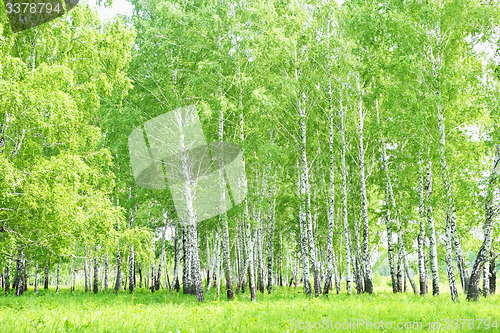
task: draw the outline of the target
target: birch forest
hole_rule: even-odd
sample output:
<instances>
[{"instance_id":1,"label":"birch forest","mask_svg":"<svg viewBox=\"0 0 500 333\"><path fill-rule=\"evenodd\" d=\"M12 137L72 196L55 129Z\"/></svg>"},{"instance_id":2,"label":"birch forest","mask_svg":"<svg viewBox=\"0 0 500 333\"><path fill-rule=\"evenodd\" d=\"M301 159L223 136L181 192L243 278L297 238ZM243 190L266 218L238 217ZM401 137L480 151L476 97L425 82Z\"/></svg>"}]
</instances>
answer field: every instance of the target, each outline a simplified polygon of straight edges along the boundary
<instances>
[{"instance_id":1,"label":"birch forest","mask_svg":"<svg viewBox=\"0 0 500 333\"><path fill-rule=\"evenodd\" d=\"M79 303L121 300L126 307L141 299L177 306L163 310L163 320L188 320L156 327L155 331L294 331L292 320L313 321L325 308L350 301L349 310L378 302L404 319L416 311L416 318L465 318L478 309L494 323L500 301L495 295L500 248L499 200L500 144L500 5L496 0L225 0L130 0L131 13L101 20L98 12L116 5L106 1L92 7L84 1L58 19L16 33L9 24L8 7L0 6L0 304L2 331L12 331L15 322L20 331L150 331L144 326L83 326L86 320L66 315L65 321L49 313L45 324L32 324L48 308L21 319L23 311L13 305L58 302L62 312ZM134 130L149 132L148 123L169 112L188 108L199 121L206 145L229 144L239 148L244 179L230 195L224 190L232 185L228 166L207 165L215 184L207 190L193 191L193 179L181 190L188 213L181 213L167 175L158 187L141 186L135 176L130 141ZM206 219L193 209L196 200L206 200L217 214ZM384 318L381 313L349 312L374 321ZM212 307L228 313L211 325ZM304 317L299 312L301 304L313 304ZM166 161L159 161L160 174L169 168ZM442 305L445 316L433 313ZM132 316L137 306L124 309ZM146 141L153 148L152 138L144 134Z\"/></svg>"}]
</instances>

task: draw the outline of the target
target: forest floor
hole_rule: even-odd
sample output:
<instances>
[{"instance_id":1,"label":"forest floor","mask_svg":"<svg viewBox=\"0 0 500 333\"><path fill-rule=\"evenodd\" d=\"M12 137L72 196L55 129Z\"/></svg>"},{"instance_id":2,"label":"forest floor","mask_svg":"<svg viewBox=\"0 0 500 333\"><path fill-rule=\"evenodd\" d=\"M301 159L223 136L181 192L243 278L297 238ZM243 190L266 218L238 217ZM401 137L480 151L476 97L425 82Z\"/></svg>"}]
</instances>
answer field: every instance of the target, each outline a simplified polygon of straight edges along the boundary
<instances>
[{"instance_id":1,"label":"forest floor","mask_svg":"<svg viewBox=\"0 0 500 333\"><path fill-rule=\"evenodd\" d=\"M318 297L305 297L300 286L296 289L285 287L280 288L270 295L257 293L258 300L256 304L250 302L248 292L237 295L235 301L225 301L225 290L221 286L221 297L217 297L213 288L202 303L198 303L195 296L159 291L152 293L147 289L139 289L134 295L122 290L117 296L108 291L97 294L78 292L71 293L64 287L57 296L52 286L48 291L42 290L35 296L31 285L23 297L0 295L0 332L234 332L285 332L304 331L375 332L391 331L422 332L496 332L500 323L500 295L494 295L475 303L467 302L461 294L460 302L452 303L448 293L444 292L439 297L415 295L411 292L395 295L385 286L375 286L377 292L372 295L348 295L344 293Z\"/></svg>"}]
</instances>

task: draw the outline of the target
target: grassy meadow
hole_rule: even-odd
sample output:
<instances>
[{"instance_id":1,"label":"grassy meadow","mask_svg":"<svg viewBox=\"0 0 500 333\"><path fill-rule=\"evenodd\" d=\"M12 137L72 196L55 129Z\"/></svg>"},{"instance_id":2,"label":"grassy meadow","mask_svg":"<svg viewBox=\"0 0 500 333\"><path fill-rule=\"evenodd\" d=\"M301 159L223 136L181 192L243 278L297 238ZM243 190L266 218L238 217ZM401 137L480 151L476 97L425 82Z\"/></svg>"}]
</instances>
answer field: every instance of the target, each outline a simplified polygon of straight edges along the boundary
<instances>
[{"instance_id":1,"label":"grassy meadow","mask_svg":"<svg viewBox=\"0 0 500 333\"><path fill-rule=\"evenodd\" d=\"M497 328L477 327L481 319L489 319L491 324L500 317L500 296L494 295L475 303L467 302L462 295L459 303L452 303L446 289L446 284L442 285L443 294L437 298L430 295L423 297L409 293L393 295L386 282L381 278L373 295L360 295L332 294L316 298L304 296L300 285L297 289L285 287L280 288L270 295L258 294L258 303L250 303L248 292L237 295L234 301L226 301L223 287L219 298L212 288L204 303L198 303L195 296L159 291L152 293L147 289L139 289L132 295L125 290L116 295L109 292L95 294L78 291L73 293L63 288L60 294L56 295L52 286L48 291L40 290L39 294L34 294L32 288L22 297L0 295L0 332L277 332L312 331L367 332L400 331L395 325L417 325L400 330L410 332L497 332ZM445 329L447 319L475 319L474 328L469 328L467 323L458 321L456 329ZM440 328L428 326L437 321L441 324ZM407 322L422 322L421 328L416 324ZM352 323L350 327L345 327L350 319ZM311 329L307 329L307 322L311 322ZM389 321L393 327L388 329Z\"/></svg>"}]
</instances>

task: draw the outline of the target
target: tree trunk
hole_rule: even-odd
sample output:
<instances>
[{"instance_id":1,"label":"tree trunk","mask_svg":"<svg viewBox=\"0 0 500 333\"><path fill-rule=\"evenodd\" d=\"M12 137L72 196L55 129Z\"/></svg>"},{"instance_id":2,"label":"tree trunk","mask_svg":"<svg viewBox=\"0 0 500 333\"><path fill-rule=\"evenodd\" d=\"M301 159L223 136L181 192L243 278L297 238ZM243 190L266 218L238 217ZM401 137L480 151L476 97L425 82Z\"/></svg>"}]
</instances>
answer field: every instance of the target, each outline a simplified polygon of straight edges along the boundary
<instances>
[{"instance_id":1,"label":"tree trunk","mask_svg":"<svg viewBox=\"0 0 500 333\"><path fill-rule=\"evenodd\" d=\"M151 292L155 293L153 292L157 289L155 287L156 285L156 278L157 276L156 272L155 259L156 261L155 255L156 243L155 245L155 240L153 237L152 244L152 251L151 270L151 283L149 287L150 287Z\"/></svg>"},{"instance_id":2,"label":"tree trunk","mask_svg":"<svg viewBox=\"0 0 500 333\"><path fill-rule=\"evenodd\" d=\"M87 255L87 247L85 244L84 249L84 268L85 286L85 292L89 292L90 286L88 266Z\"/></svg>"},{"instance_id":3,"label":"tree trunk","mask_svg":"<svg viewBox=\"0 0 500 333\"><path fill-rule=\"evenodd\" d=\"M37 294L38 292L38 285L39 281L38 270L38 261L36 261L35 266L35 274L34 289L34 293Z\"/></svg>"},{"instance_id":4,"label":"tree trunk","mask_svg":"<svg viewBox=\"0 0 500 333\"><path fill-rule=\"evenodd\" d=\"M490 271L489 266L489 260L487 260L484 265L483 268L483 293L484 297L486 297L490 295L490 291L489 289L490 283L490 279L489 275Z\"/></svg>"},{"instance_id":5,"label":"tree trunk","mask_svg":"<svg viewBox=\"0 0 500 333\"><path fill-rule=\"evenodd\" d=\"M179 240L179 231L177 223L175 226L174 236L173 243L174 241L173 247L174 245L174 272L173 279L171 287L171 291L175 290L178 292L180 288L179 277L180 256L180 252L178 244Z\"/></svg>"},{"instance_id":6,"label":"tree trunk","mask_svg":"<svg viewBox=\"0 0 500 333\"><path fill-rule=\"evenodd\" d=\"M216 256L216 264L214 268L215 274L216 291L216 295L219 296L220 294L220 288L221 268L221 258L220 249L221 247L220 234L218 230L216 230L216 250L214 251Z\"/></svg>"},{"instance_id":7,"label":"tree trunk","mask_svg":"<svg viewBox=\"0 0 500 333\"><path fill-rule=\"evenodd\" d=\"M116 278L114 290L114 292L116 295L121 288L121 281L122 277L121 266L121 255L120 251L117 252L116 267Z\"/></svg>"},{"instance_id":8,"label":"tree trunk","mask_svg":"<svg viewBox=\"0 0 500 333\"><path fill-rule=\"evenodd\" d=\"M106 292L108 288L108 272L109 266L108 259L108 255L107 253L105 257L104 268L104 284L103 288Z\"/></svg>"},{"instance_id":9,"label":"tree trunk","mask_svg":"<svg viewBox=\"0 0 500 333\"><path fill-rule=\"evenodd\" d=\"M142 267L142 263L140 263L138 264L139 280L139 288L142 289L143 283L142 285L143 281Z\"/></svg>"},{"instance_id":10,"label":"tree trunk","mask_svg":"<svg viewBox=\"0 0 500 333\"><path fill-rule=\"evenodd\" d=\"M93 290L92 290L94 294L97 294L99 290L99 268L97 254L96 254L93 260L94 267L93 282Z\"/></svg>"},{"instance_id":11,"label":"tree trunk","mask_svg":"<svg viewBox=\"0 0 500 333\"><path fill-rule=\"evenodd\" d=\"M362 105L362 99L360 94L359 105L359 164L360 174L361 208L363 235L363 247L362 249L363 255L361 260L362 264L362 269L364 273L364 291L372 295L373 291L372 271L370 261L369 240L369 230L368 209L366 185L365 166L365 150L363 138L364 121L364 117ZM378 99L376 102L378 109ZM358 82L358 91L360 86Z\"/></svg>"},{"instance_id":12,"label":"tree trunk","mask_svg":"<svg viewBox=\"0 0 500 333\"><path fill-rule=\"evenodd\" d=\"M134 278L135 272L135 254L134 247L135 246L131 245L130 254L128 259L129 259L128 275L129 293L134 293L135 291L135 276Z\"/></svg>"},{"instance_id":13,"label":"tree trunk","mask_svg":"<svg viewBox=\"0 0 500 333\"><path fill-rule=\"evenodd\" d=\"M429 233L430 253L430 259L433 291L433 295L440 295L439 280L438 262L437 253L437 246L435 230L434 222L433 217L433 211L431 203L432 187L432 165L429 159L427 166L427 178L425 188L426 193L425 200L425 204L427 208L427 221Z\"/></svg>"},{"instance_id":14,"label":"tree trunk","mask_svg":"<svg viewBox=\"0 0 500 333\"><path fill-rule=\"evenodd\" d=\"M424 203L424 175L423 177L424 172L422 162L420 159L419 164L419 180L418 184L419 200L419 224L420 230L419 234L417 238L418 254L418 267L420 290L420 294L425 295L428 291L427 276L427 272L425 264L424 245L426 236L424 210L425 212Z\"/></svg>"},{"instance_id":15,"label":"tree trunk","mask_svg":"<svg viewBox=\"0 0 500 333\"><path fill-rule=\"evenodd\" d=\"M342 197L343 213L343 225L344 241L346 254L345 258L346 258L345 266L346 272L346 290L348 294L351 294L351 284L352 280L351 273L351 253L350 232L348 220L347 193L347 173L346 162L345 158L347 149L345 139L345 128L344 109L342 103L342 89L340 95L340 108L341 130L341 163L342 183L343 199Z\"/></svg>"},{"instance_id":16,"label":"tree trunk","mask_svg":"<svg viewBox=\"0 0 500 333\"><path fill-rule=\"evenodd\" d=\"M167 224L165 219L165 221L164 230L162 234L162 245L157 275L156 279L155 288L157 290L159 290L161 283L161 276L163 260L165 259L165 250L166 232Z\"/></svg>"},{"instance_id":17,"label":"tree trunk","mask_svg":"<svg viewBox=\"0 0 500 333\"><path fill-rule=\"evenodd\" d=\"M399 217L398 215L397 224L398 231L397 234L398 244L397 248L398 260L396 269L397 285L397 292L403 292L403 283L405 283L404 267L404 261L403 248L404 248L401 230L401 224L400 226L401 220L400 222Z\"/></svg>"},{"instance_id":18,"label":"tree trunk","mask_svg":"<svg viewBox=\"0 0 500 333\"><path fill-rule=\"evenodd\" d=\"M489 287L491 296L492 295L495 294L496 290L496 256L495 252L491 251L490 254L491 259L490 260L490 266L489 264L490 270L490 287Z\"/></svg>"},{"instance_id":19,"label":"tree trunk","mask_svg":"<svg viewBox=\"0 0 500 333\"><path fill-rule=\"evenodd\" d=\"M360 242L360 231L359 222L355 218L354 223L354 249L355 259L353 259L354 276L356 281L356 290L358 294L364 293L364 284L363 277L364 275L362 271L361 264L361 258L362 258ZM359 215L363 215L362 214L361 210ZM362 217L360 216L360 220Z\"/></svg>"},{"instance_id":20,"label":"tree trunk","mask_svg":"<svg viewBox=\"0 0 500 333\"><path fill-rule=\"evenodd\" d=\"M16 261L16 273L14 285L15 285L16 295L19 296L23 295L24 291L24 284L23 286L24 280L24 268L23 255L22 251L19 251Z\"/></svg>"},{"instance_id":21,"label":"tree trunk","mask_svg":"<svg viewBox=\"0 0 500 333\"><path fill-rule=\"evenodd\" d=\"M5 268L4 278L5 282L4 281L5 287L4 289L6 294L8 294L10 291L10 263L11 265L10 258Z\"/></svg>"},{"instance_id":22,"label":"tree trunk","mask_svg":"<svg viewBox=\"0 0 500 333\"><path fill-rule=\"evenodd\" d=\"M382 141L381 151L382 157L383 168L386 175L385 201L386 205L386 217L385 215L387 237L388 257L389 266L390 270L393 293L397 293L399 290L398 286L398 282L396 270L394 266L394 254L393 235L392 224L391 211L393 207L392 202L393 197L392 193L392 189L388 167L388 159L386 153L385 141Z\"/></svg>"},{"instance_id":23,"label":"tree trunk","mask_svg":"<svg viewBox=\"0 0 500 333\"><path fill-rule=\"evenodd\" d=\"M229 237L229 231L226 214L224 212L221 217L223 228L224 237L222 239L222 250L223 254L224 266L226 285L226 290L227 298L230 300L234 299L234 295L232 283L231 264L230 258Z\"/></svg>"},{"instance_id":24,"label":"tree trunk","mask_svg":"<svg viewBox=\"0 0 500 333\"><path fill-rule=\"evenodd\" d=\"M45 266L44 277L44 289L47 290L49 286L49 264L47 264L46 268Z\"/></svg>"},{"instance_id":25,"label":"tree trunk","mask_svg":"<svg viewBox=\"0 0 500 333\"><path fill-rule=\"evenodd\" d=\"M267 269L267 290L270 294L273 290L273 259L274 253L273 255L274 245L274 211L275 207L276 181L276 169L274 175L274 183L273 188L269 187L269 191L268 200L269 205L268 228L268 246Z\"/></svg>"},{"instance_id":26,"label":"tree trunk","mask_svg":"<svg viewBox=\"0 0 500 333\"><path fill-rule=\"evenodd\" d=\"M307 225L307 232L309 244L309 254L311 266L311 270L313 274L314 290L315 295L318 296L321 294L321 280L319 274L319 265L317 257L315 242L313 228L313 222L311 208L311 192L309 178L309 174L307 164L307 154L304 154L305 164L304 173L306 197ZM303 94L304 105L305 103L305 94ZM305 141L304 146L305 148Z\"/></svg>"},{"instance_id":27,"label":"tree trunk","mask_svg":"<svg viewBox=\"0 0 500 333\"><path fill-rule=\"evenodd\" d=\"M500 167L500 145L496 144L495 147L495 155L492 170L490 174L486 200L485 201L485 213L484 236L483 242L476 257L469 281L469 284L467 290L467 299L470 300L477 301L479 296L479 283L482 267L487 261L492 260L492 259L487 256L490 254L493 237L493 225L495 214L495 209L494 205L495 201L495 192L496 180L498 176L498 172ZM493 260L493 269L494 271L494 258Z\"/></svg>"},{"instance_id":28,"label":"tree trunk","mask_svg":"<svg viewBox=\"0 0 500 333\"><path fill-rule=\"evenodd\" d=\"M448 171L446 163L445 148L444 119L440 111L440 106L439 103L437 107L438 111L438 122L440 134L440 143L439 148L441 163L442 177L446 193L447 204L446 213L445 241L446 247L446 251L445 260L447 268L448 277L451 297L454 302L457 298L458 294L456 286L452 260L452 240L453 240L455 231L453 226L455 217L453 200L451 194L451 185L448 178Z\"/></svg>"},{"instance_id":29,"label":"tree trunk","mask_svg":"<svg viewBox=\"0 0 500 333\"><path fill-rule=\"evenodd\" d=\"M183 294L192 294L191 275L191 253L190 249L188 245L187 236L188 238L186 230L183 230L182 234L183 254L183 276L182 280L183 288Z\"/></svg>"},{"instance_id":30,"label":"tree trunk","mask_svg":"<svg viewBox=\"0 0 500 333\"><path fill-rule=\"evenodd\" d=\"M329 196L325 195L327 202L329 230L328 228L327 253L327 273L323 290L323 294L328 294L332 280L334 265L333 237L335 226L334 216L335 182L335 156L333 144L334 138L333 115L333 97L330 68L330 24L327 24L327 54L328 60L327 67L328 89L329 115L329 153L330 161L329 169L330 173ZM325 179L323 176L323 186L328 195Z\"/></svg>"},{"instance_id":31,"label":"tree trunk","mask_svg":"<svg viewBox=\"0 0 500 333\"><path fill-rule=\"evenodd\" d=\"M244 225L246 226L246 230L247 244L246 248L247 252L248 270L249 286L251 298L252 301L256 302L256 287L254 271L254 255L253 251L254 247L251 230L251 225L248 216L248 207L247 200L245 197L245 221Z\"/></svg>"},{"instance_id":32,"label":"tree trunk","mask_svg":"<svg viewBox=\"0 0 500 333\"><path fill-rule=\"evenodd\" d=\"M221 162L219 165L219 172L220 190L221 188L220 197L220 208L221 212L220 217L220 221L223 227L222 250L223 254L225 274L226 284L226 288L227 298L230 300L234 299L234 295L232 281L231 262L230 257L229 234L229 230L226 212L226 187L227 189L226 181L224 173L224 164ZM224 126L224 120L223 109L221 106L219 114L219 127L218 136L219 142L223 142Z\"/></svg>"},{"instance_id":33,"label":"tree trunk","mask_svg":"<svg viewBox=\"0 0 500 333\"><path fill-rule=\"evenodd\" d=\"M198 240L197 232L196 227L196 219L194 218L190 227L189 228L190 240L190 244L192 251L192 258L191 262L192 268L191 270L193 282L193 291L196 295L199 302L204 301L203 285L202 283L201 270L199 257Z\"/></svg>"},{"instance_id":34,"label":"tree trunk","mask_svg":"<svg viewBox=\"0 0 500 333\"><path fill-rule=\"evenodd\" d=\"M310 238L308 232L309 231L307 219L308 215L306 211L307 207L308 187L307 175L308 171L306 145L306 136L307 132L305 104L305 93L302 96L302 102L299 96L298 102L299 116L300 120L301 136L300 148L301 152L300 163L299 190L300 206L299 216L300 226L300 238L302 257L302 273L304 294L309 295L312 293L311 286L309 265L311 257L309 244ZM311 264L314 265L314 264L311 259ZM315 271L313 267L313 276Z\"/></svg>"}]
</instances>

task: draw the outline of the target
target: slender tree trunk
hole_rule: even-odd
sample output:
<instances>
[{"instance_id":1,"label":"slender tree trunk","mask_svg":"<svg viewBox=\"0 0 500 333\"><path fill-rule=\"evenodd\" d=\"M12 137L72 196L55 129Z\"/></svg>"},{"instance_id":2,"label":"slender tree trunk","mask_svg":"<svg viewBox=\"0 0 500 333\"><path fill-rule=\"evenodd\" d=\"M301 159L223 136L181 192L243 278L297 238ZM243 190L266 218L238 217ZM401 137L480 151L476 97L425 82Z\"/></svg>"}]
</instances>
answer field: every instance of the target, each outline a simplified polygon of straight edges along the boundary
<instances>
[{"instance_id":1,"label":"slender tree trunk","mask_svg":"<svg viewBox=\"0 0 500 333\"><path fill-rule=\"evenodd\" d=\"M245 220L246 230L247 244L246 248L247 252L248 270L249 286L251 298L252 301L256 302L256 287L254 271L254 255L253 251L254 247L251 230L251 225L248 216L248 205L246 197L245 200Z\"/></svg>"},{"instance_id":2,"label":"slender tree trunk","mask_svg":"<svg viewBox=\"0 0 500 333\"><path fill-rule=\"evenodd\" d=\"M162 247L160 257L157 274L155 286L155 289L158 290L160 289L161 279L162 266L165 255L165 250L166 226L166 222L165 224L165 228L162 235Z\"/></svg>"},{"instance_id":3,"label":"slender tree trunk","mask_svg":"<svg viewBox=\"0 0 500 333\"><path fill-rule=\"evenodd\" d=\"M300 226L300 242L302 257L302 278L303 284L304 294L311 295L312 292L311 287L309 265L309 250L308 246L307 223L307 217L305 211L305 188L304 173L303 168L300 172L299 181L300 187L299 185L300 190L299 195L301 203L300 204L299 216Z\"/></svg>"},{"instance_id":4,"label":"slender tree trunk","mask_svg":"<svg viewBox=\"0 0 500 333\"><path fill-rule=\"evenodd\" d=\"M397 285L397 291L400 292L406 291L406 290L402 288L404 287L404 283L406 283L404 271L404 259L403 250L404 248L401 227L401 222L398 215L396 215L397 217L397 226L398 230L397 235L398 243L397 248L397 252L398 260L396 269Z\"/></svg>"},{"instance_id":5,"label":"slender tree trunk","mask_svg":"<svg viewBox=\"0 0 500 333\"><path fill-rule=\"evenodd\" d=\"M467 300L477 301L479 296L479 283L482 267L487 262L492 259L487 256L490 254L493 237L493 223L495 215L495 209L494 205L495 199L494 195L495 191L496 179L497 179L500 166L500 145L496 144L495 147L495 155L492 170L490 174L485 205L484 239L474 263L467 290Z\"/></svg>"},{"instance_id":6,"label":"slender tree trunk","mask_svg":"<svg viewBox=\"0 0 500 333\"><path fill-rule=\"evenodd\" d=\"M104 283L103 290L106 291L107 291L108 287L108 274L109 266L108 259L109 261L108 255L107 253L105 257L104 268Z\"/></svg>"},{"instance_id":7,"label":"slender tree trunk","mask_svg":"<svg viewBox=\"0 0 500 333\"><path fill-rule=\"evenodd\" d=\"M314 290L315 295L317 296L321 294L321 280L319 274L319 264L317 259L315 243L312 223L313 223L311 208L311 192L309 179L309 175L307 163L307 154L303 155L305 166L303 165L305 184L306 197L307 225L307 232L309 244L309 254L311 266L311 270L313 274ZM304 105L305 103L305 94L303 94ZM307 132L303 132L304 135ZM305 148L305 141L304 146Z\"/></svg>"},{"instance_id":8,"label":"slender tree trunk","mask_svg":"<svg viewBox=\"0 0 500 333\"><path fill-rule=\"evenodd\" d=\"M483 269L483 295L486 297L490 295L490 291L489 289L490 283L489 278L490 280L489 273L490 272L489 265L489 258L485 263Z\"/></svg>"},{"instance_id":9,"label":"slender tree trunk","mask_svg":"<svg viewBox=\"0 0 500 333\"><path fill-rule=\"evenodd\" d=\"M191 255L189 247L188 248L187 234L186 230L183 230L182 233L183 255L183 276L182 280L183 288L183 294L192 294L191 277L191 263L190 265L191 259Z\"/></svg>"},{"instance_id":10,"label":"slender tree trunk","mask_svg":"<svg viewBox=\"0 0 500 333\"><path fill-rule=\"evenodd\" d=\"M417 238L418 252L418 267L420 290L420 294L425 295L428 291L427 276L427 272L425 264L424 246L426 233L424 211L425 211L424 204L424 172L423 168L422 161L419 161L419 180L418 184L419 200L419 224L420 230L419 234Z\"/></svg>"},{"instance_id":11,"label":"slender tree trunk","mask_svg":"<svg viewBox=\"0 0 500 333\"><path fill-rule=\"evenodd\" d=\"M258 265L257 270L258 268L258 290L262 293L264 293L265 287L264 269L263 238L264 238L263 233L264 224L263 219L261 214L263 209L259 206L257 217L258 224L255 231L256 238L257 255ZM266 190L267 183L266 180L266 172L264 169L262 177L262 192L261 196L264 197ZM257 174L255 179L258 180Z\"/></svg>"},{"instance_id":12,"label":"slender tree trunk","mask_svg":"<svg viewBox=\"0 0 500 333\"><path fill-rule=\"evenodd\" d=\"M134 247L135 246L131 245L130 254L128 258L129 260L128 265L129 263L128 272L128 276L129 292L134 294L135 290L135 277L134 279L135 271L135 254Z\"/></svg>"},{"instance_id":13,"label":"slender tree trunk","mask_svg":"<svg viewBox=\"0 0 500 333\"><path fill-rule=\"evenodd\" d=\"M371 269L369 245L369 230L368 209L366 185L365 166L365 152L363 132L364 128L364 118L362 102L362 98L360 95L359 104L359 164L360 174L361 208L363 239L363 255L359 257L361 259L362 267L364 274L364 290L370 294L374 293L373 292L372 269ZM378 109L378 99L376 102ZM358 82L358 91L360 86Z\"/></svg>"},{"instance_id":14,"label":"slender tree trunk","mask_svg":"<svg viewBox=\"0 0 500 333\"><path fill-rule=\"evenodd\" d=\"M10 293L10 267L11 261L10 258L5 268L4 272L4 276L5 282L4 281L5 286L4 289L6 294Z\"/></svg>"},{"instance_id":15,"label":"slender tree trunk","mask_svg":"<svg viewBox=\"0 0 500 333\"><path fill-rule=\"evenodd\" d=\"M60 271L61 261L61 257L59 257L57 269L56 282L56 292L54 293L58 294L59 293L60 277Z\"/></svg>"},{"instance_id":16,"label":"slender tree trunk","mask_svg":"<svg viewBox=\"0 0 500 333\"><path fill-rule=\"evenodd\" d=\"M323 294L328 294L332 281L334 266L333 236L335 227L334 215L335 189L335 156L333 144L334 139L333 116L333 94L331 81L330 64L330 24L327 24L327 54L328 60L327 67L328 89L329 111L329 147L330 161L329 169L330 173L329 196L326 195L328 214L328 223L329 223L327 247L327 273L323 290ZM323 176L323 183L326 193L326 183Z\"/></svg>"},{"instance_id":17,"label":"slender tree trunk","mask_svg":"<svg viewBox=\"0 0 500 333\"><path fill-rule=\"evenodd\" d=\"M22 251L19 251L16 261L16 272L15 281L14 286L15 284L16 295L19 296L23 295L24 291L24 284L23 286L24 280L24 268L23 255Z\"/></svg>"},{"instance_id":18,"label":"slender tree trunk","mask_svg":"<svg viewBox=\"0 0 500 333\"><path fill-rule=\"evenodd\" d=\"M151 292L155 293L153 292L157 289L155 287L157 282L156 279L157 276L156 273L155 259L156 261L155 254L156 245L155 243L155 239L153 238L152 242L152 246L151 250L152 250L151 270L151 283L149 287L150 287Z\"/></svg>"},{"instance_id":19,"label":"slender tree trunk","mask_svg":"<svg viewBox=\"0 0 500 333\"><path fill-rule=\"evenodd\" d=\"M38 292L39 275L38 274L38 261L36 261L35 266L35 274L34 289L34 293L37 294Z\"/></svg>"},{"instance_id":20,"label":"slender tree trunk","mask_svg":"<svg viewBox=\"0 0 500 333\"><path fill-rule=\"evenodd\" d=\"M441 172L445 190L445 195L447 200L445 237L446 251L445 260L447 268L448 277L451 297L454 302L458 298L458 293L455 281L455 274L453 269L452 254L452 243L455 237L456 232L455 217L455 210L451 190L451 184L448 177L448 171L445 153L445 141L444 122L444 118L441 112L439 102L437 107L438 117L438 123L440 134L439 149L441 164ZM461 258L457 257L460 275L462 279L464 283L463 270L460 263ZM464 284L464 291L466 288Z\"/></svg>"},{"instance_id":21,"label":"slender tree trunk","mask_svg":"<svg viewBox=\"0 0 500 333\"><path fill-rule=\"evenodd\" d=\"M171 291L175 290L178 292L180 288L179 279L179 275L180 257L180 252L178 244L179 238L179 231L177 223L175 226L174 236L173 243L174 241L173 247L174 245L174 272L173 279L171 287Z\"/></svg>"},{"instance_id":22,"label":"slender tree trunk","mask_svg":"<svg viewBox=\"0 0 500 333\"><path fill-rule=\"evenodd\" d=\"M269 191L268 200L269 205L268 228L268 246L267 269L267 288L269 294L273 291L273 259L274 253L273 255L274 245L274 217L276 186L276 171L275 169L274 178L274 183L273 188L269 187Z\"/></svg>"},{"instance_id":23,"label":"slender tree trunk","mask_svg":"<svg viewBox=\"0 0 500 333\"><path fill-rule=\"evenodd\" d=\"M149 287L152 293L156 292L155 291L156 275L156 269L154 259L155 259L153 256L153 260L151 264L151 272L150 276L151 278L151 282L149 286Z\"/></svg>"},{"instance_id":24,"label":"slender tree trunk","mask_svg":"<svg viewBox=\"0 0 500 333\"><path fill-rule=\"evenodd\" d=\"M427 208L427 221L429 233L430 253L430 259L433 291L433 295L440 295L439 280L438 262L437 253L437 246L435 229L433 217L433 211L431 202L432 188L432 165L429 159L427 166L427 178L425 188L426 191L425 204Z\"/></svg>"},{"instance_id":25,"label":"slender tree trunk","mask_svg":"<svg viewBox=\"0 0 500 333\"><path fill-rule=\"evenodd\" d=\"M223 227L223 232L224 236L222 239L222 249L224 265L225 276L226 284L226 295L229 300L234 299L234 295L232 281L231 265L230 256L229 235L229 231L227 217L224 212L221 216L221 219Z\"/></svg>"},{"instance_id":26,"label":"slender tree trunk","mask_svg":"<svg viewBox=\"0 0 500 333\"><path fill-rule=\"evenodd\" d=\"M139 279L139 288L142 289L143 283L142 265L142 263L139 263L138 265Z\"/></svg>"},{"instance_id":27,"label":"slender tree trunk","mask_svg":"<svg viewBox=\"0 0 500 333\"><path fill-rule=\"evenodd\" d=\"M49 286L49 262L45 268L44 275L44 289L47 290Z\"/></svg>"},{"instance_id":28,"label":"slender tree trunk","mask_svg":"<svg viewBox=\"0 0 500 333\"><path fill-rule=\"evenodd\" d=\"M226 284L226 288L227 298L230 300L234 299L234 295L232 281L232 277L230 256L229 235L229 230L226 212L226 186L226 181L224 173L224 164L221 162L219 166L219 178L221 189L221 198L220 202L222 215L220 213L220 218L223 228L222 250L223 254ZM219 142L223 142L224 125L224 121L223 108L220 108L219 117L219 131L218 136Z\"/></svg>"},{"instance_id":29,"label":"slender tree trunk","mask_svg":"<svg viewBox=\"0 0 500 333\"><path fill-rule=\"evenodd\" d=\"M84 268L85 286L85 292L89 292L90 287L88 263L87 258L87 247L85 244L84 249Z\"/></svg>"},{"instance_id":30,"label":"slender tree trunk","mask_svg":"<svg viewBox=\"0 0 500 333\"><path fill-rule=\"evenodd\" d=\"M220 235L219 231L216 231L216 252L215 250L216 258L215 273L216 291L216 295L219 296L220 294L220 288L221 268L221 256L220 252L221 244Z\"/></svg>"},{"instance_id":31,"label":"slender tree trunk","mask_svg":"<svg viewBox=\"0 0 500 333\"><path fill-rule=\"evenodd\" d=\"M190 236L189 238L190 240L192 252L192 261L191 259L192 268L191 270L193 282L193 291L196 295L199 302L204 300L203 286L202 282L200 262L199 258L198 239L196 227L196 219L191 218L192 223L188 230L189 230Z\"/></svg>"},{"instance_id":32,"label":"slender tree trunk","mask_svg":"<svg viewBox=\"0 0 500 333\"><path fill-rule=\"evenodd\" d=\"M360 230L359 222L355 218L354 223L354 247L355 259L353 259L353 266L355 270L356 290L359 295L364 292L363 274L361 266L361 260L362 258L360 242ZM361 220L361 215L360 218Z\"/></svg>"},{"instance_id":33,"label":"slender tree trunk","mask_svg":"<svg viewBox=\"0 0 500 333\"><path fill-rule=\"evenodd\" d=\"M119 250L118 250L117 254L116 265L116 278L114 290L114 292L116 295L121 288L122 273L121 270L121 254Z\"/></svg>"},{"instance_id":34,"label":"slender tree trunk","mask_svg":"<svg viewBox=\"0 0 500 333\"><path fill-rule=\"evenodd\" d=\"M348 220L347 193L347 174L346 161L345 159L347 147L346 148L345 133L345 118L344 109L342 103L342 90L340 93L340 108L341 130L341 162L342 184L342 188L343 196L342 200L343 210L343 225L344 241L346 254L345 258L346 280L346 290L348 294L351 294L351 284L352 280L351 273L351 253L350 232Z\"/></svg>"},{"instance_id":35,"label":"slender tree trunk","mask_svg":"<svg viewBox=\"0 0 500 333\"><path fill-rule=\"evenodd\" d=\"M387 206L385 219L386 223L387 239L388 255L388 259L391 277L393 293L397 293L399 291L397 273L395 268L394 259L395 254L394 251L393 239L393 235L391 211L393 207L392 202L393 197L392 193L392 189L388 167L388 159L386 153L385 141L382 141L381 151L382 155L383 168L386 176L385 202Z\"/></svg>"},{"instance_id":36,"label":"slender tree trunk","mask_svg":"<svg viewBox=\"0 0 500 333\"><path fill-rule=\"evenodd\" d=\"M491 251L490 254L491 259L490 260L490 266L489 264L490 270L490 287L489 287L491 296L492 295L495 294L496 290L496 256L495 252Z\"/></svg>"},{"instance_id":37,"label":"slender tree trunk","mask_svg":"<svg viewBox=\"0 0 500 333\"><path fill-rule=\"evenodd\" d=\"M96 294L98 293L99 289L99 270L98 259L96 255L95 254L93 261L94 266L93 283L93 293Z\"/></svg>"},{"instance_id":38,"label":"slender tree trunk","mask_svg":"<svg viewBox=\"0 0 500 333\"><path fill-rule=\"evenodd\" d=\"M210 252L210 247L209 238L207 235L206 240L206 248L207 268L207 284L205 290L205 296L209 291L212 285L212 274L213 272L214 262Z\"/></svg>"}]
</instances>

